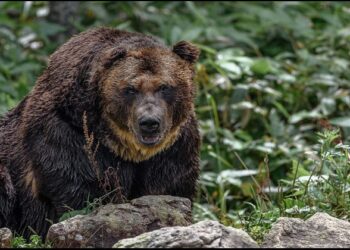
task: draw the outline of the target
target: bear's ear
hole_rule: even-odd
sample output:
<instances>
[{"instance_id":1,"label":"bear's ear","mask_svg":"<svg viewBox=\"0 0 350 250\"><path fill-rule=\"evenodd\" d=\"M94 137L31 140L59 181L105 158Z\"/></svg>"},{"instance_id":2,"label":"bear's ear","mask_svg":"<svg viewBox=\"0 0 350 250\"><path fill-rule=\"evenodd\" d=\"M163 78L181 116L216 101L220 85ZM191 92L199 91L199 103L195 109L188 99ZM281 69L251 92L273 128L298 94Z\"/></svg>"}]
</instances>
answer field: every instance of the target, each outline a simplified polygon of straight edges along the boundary
<instances>
[{"instance_id":1,"label":"bear's ear","mask_svg":"<svg viewBox=\"0 0 350 250\"><path fill-rule=\"evenodd\" d=\"M172 51L182 58L183 59L191 63L195 63L198 60L200 52L199 48L189 42L185 41L180 41L174 45Z\"/></svg>"},{"instance_id":2,"label":"bear's ear","mask_svg":"<svg viewBox=\"0 0 350 250\"><path fill-rule=\"evenodd\" d=\"M103 57L103 61L102 61L104 68L109 68L117 61L125 57L127 53L126 49L117 47L119 48L112 48L106 51Z\"/></svg>"}]
</instances>

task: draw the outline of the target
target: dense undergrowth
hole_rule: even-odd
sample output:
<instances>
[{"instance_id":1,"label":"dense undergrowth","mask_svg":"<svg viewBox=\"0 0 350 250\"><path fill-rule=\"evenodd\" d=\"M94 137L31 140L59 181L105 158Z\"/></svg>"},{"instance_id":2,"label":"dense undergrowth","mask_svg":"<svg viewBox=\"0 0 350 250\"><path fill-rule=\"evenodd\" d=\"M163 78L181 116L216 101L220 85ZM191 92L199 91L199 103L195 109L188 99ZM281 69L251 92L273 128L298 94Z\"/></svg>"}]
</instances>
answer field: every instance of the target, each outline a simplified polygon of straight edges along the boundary
<instances>
[{"instance_id":1,"label":"dense undergrowth","mask_svg":"<svg viewBox=\"0 0 350 250\"><path fill-rule=\"evenodd\" d=\"M158 36L169 46L180 40L190 40L199 46L202 52L197 67L196 82L198 86L196 105L203 142L201 149L201 172L200 189L194 208L194 220L207 218L216 219L227 225L244 228L259 242L278 216L289 216L305 218L318 211L325 211L339 218L349 219L349 154L350 124L350 73L349 69L350 29L350 4L345 2L157 2L104 2L80 2L79 13L74 19L75 29L82 31L95 26L104 25ZM66 28L47 21L47 2L0 2L0 115L15 106L30 90L46 65L48 56L60 45L49 37ZM31 244L41 245L35 237ZM25 243L19 241L13 245L19 247Z\"/></svg>"}]
</instances>

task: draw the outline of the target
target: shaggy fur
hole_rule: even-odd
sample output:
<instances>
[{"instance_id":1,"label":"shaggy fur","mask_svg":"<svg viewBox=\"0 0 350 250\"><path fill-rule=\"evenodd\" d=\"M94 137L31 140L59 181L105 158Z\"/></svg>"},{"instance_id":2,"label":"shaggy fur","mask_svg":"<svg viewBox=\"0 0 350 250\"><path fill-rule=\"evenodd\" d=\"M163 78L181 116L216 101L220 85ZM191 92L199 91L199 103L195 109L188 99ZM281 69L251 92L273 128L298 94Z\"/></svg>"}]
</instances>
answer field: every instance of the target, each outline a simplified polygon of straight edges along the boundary
<instances>
[{"instance_id":1,"label":"shaggy fur","mask_svg":"<svg viewBox=\"0 0 350 250\"><path fill-rule=\"evenodd\" d=\"M57 222L61 215L69 208L80 209L86 205L86 201L103 196L108 191L118 189L123 197L130 199L144 195L165 194L193 198L199 171L199 148L200 140L193 105L195 90L192 80L194 74L193 63L198 59L199 50L188 42L181 42L169 49L153 37L137 33L132 33L106 28L99 28L84 32L72 38L51 55L48 67L38 79L34 88L17 107L6 114L0 121L0 227L6 226L25 236L30 234L29 227L44 237L51 223ZM126 84L137 77L136 88L146 93L154 91L165 81L174 89L167 93L162 98L158 97L159 106L166 111L168 128L162 141L154 146L146 146L139 143L130 129L135 110L133 103L122 94Z\"/></svg>"}]
</instances>

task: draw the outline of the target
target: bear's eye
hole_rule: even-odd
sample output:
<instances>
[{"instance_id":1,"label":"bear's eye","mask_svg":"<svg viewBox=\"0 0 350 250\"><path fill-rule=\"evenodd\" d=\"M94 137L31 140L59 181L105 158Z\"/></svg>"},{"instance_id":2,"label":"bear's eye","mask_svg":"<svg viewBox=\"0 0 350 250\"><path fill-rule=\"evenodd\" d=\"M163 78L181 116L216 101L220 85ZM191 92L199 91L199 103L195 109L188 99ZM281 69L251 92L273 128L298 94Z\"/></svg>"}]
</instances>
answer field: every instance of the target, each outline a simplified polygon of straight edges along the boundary
<instances>
[{"instance_id":1,"label":"bear's eye","mask_svg":"<svg viewBox=\"0 0 350 250\"><path fill-rule=\"evenodd\" d=\"M127 95L134 95L138 93L138 90L135 88L131 86L129 86L124 89L124 93Z\"/></svg>"},{"instance_id":2,"label":"bear's eye","mask_svg":"<svg viewBox=\"0 0 350 250\"><path fill-rule=\"evenodd\" d=\"M157 92L158 91L162 93L166 93L171 90L171 86L164 84L163 84L158 88Z\"/></svg>"}]
</instances>

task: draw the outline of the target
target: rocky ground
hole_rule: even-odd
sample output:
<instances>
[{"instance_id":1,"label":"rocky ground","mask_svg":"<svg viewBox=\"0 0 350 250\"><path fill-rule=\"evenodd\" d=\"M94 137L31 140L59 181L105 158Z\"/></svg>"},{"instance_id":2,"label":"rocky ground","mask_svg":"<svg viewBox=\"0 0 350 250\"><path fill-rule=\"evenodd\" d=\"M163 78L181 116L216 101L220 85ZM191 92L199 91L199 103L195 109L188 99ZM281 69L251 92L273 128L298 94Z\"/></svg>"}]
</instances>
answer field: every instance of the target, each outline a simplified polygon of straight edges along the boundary
<instances>
[{"instance_id":1,"label":"rocky ground","mask_svg":"<svg viewBox=\"0 0 350 250\"><path fill-rule=\"evenodd\" d=\"M191 212L191 204L188 199L169 196L145 196L123 204L110 204L99 208L88 215L79 215L51 226L46 239L55 247L102 247L125 248L206 248L210 247L221 248L256 248L260 246L243 230L225 226L215 221L205 220L192 225ZM279 218L265 237L261 247L281 248L285 247L306 248L350 248L350 223L333 217L325 213L317 213L305 221L293 218ZM12 235L10 230L3 227L0 231L0 248L10 247Z\"/></svg>"}]
</instances>

